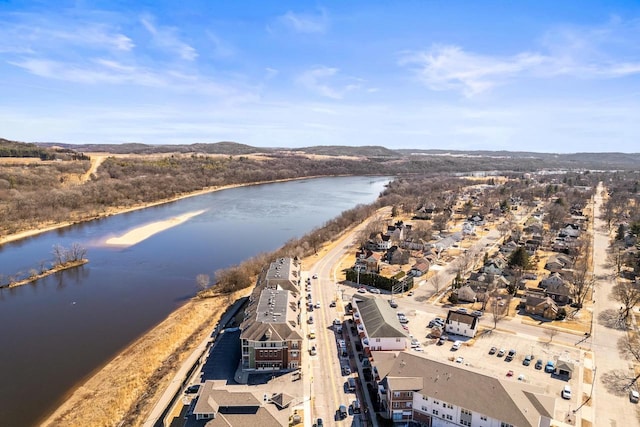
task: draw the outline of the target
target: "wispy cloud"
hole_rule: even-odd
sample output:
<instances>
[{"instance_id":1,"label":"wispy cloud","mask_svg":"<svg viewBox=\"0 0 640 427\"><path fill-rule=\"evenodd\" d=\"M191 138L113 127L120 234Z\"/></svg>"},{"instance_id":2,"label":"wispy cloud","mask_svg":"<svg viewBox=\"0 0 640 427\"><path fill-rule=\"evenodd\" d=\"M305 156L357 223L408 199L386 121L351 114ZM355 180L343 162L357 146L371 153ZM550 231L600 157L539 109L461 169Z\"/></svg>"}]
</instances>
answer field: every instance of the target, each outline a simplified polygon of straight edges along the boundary
<instances>
[{"instance_id":1,"label":"wispy cloud","mask_svg":"<svg viewBox=\"0 0 640 427\"><path fill-rule=\"evenodd\" d=\"M233 57L236 53L235 49L227 42L211 31L207 29L206 33L208 38L211 43L212 52L214 57L221 58Z\"/></svg>"},{"instance_id":2,"label":"wispy cloud","mask_svg":"<svg viewBox=\"0 0 640 427\"><path fill-rule=\"evenodd\" d=\"M57 17L50 17L46 19L40 15L22 13L12 15L6 20L0 19L0 53L47 53L60 50L60 46L69 47L82 47L94 49L102 49L125 52L130 51L135 47L134 41L116 27L104 23L84 22L79 25L65 18Z\"/></svg>"},{"instance_id":3,"label":"wispy cloud","mask_svg":"<svg viewBox=\"0 0 640 427\"><path fill-rule=\"evenodd\" d=\"M326 10L321 9L319 14L297 13L290 11L279 17L279 21L287 27L297 32L304 33L325 33L329 26L329 19Z\"/></svg>"},{"instance_id":4,"label":"wispy cloud","mask_svg":"<svg viewBox=\"0 0 640 427\"><path fill-rule=\"evenodd\" d=\"M638 22L622 24L617 18L603 26L588 28L577 28L563 27L547 32L541 39L542 48L537 51L523 51L510 56L487 55L467 51L460 46L450 45L433 45L429 50L403 52L400 56L399 65L410 68L422 83L433 90L454 90L462 92L466 97L472 97L518 79L546 79L561 76L573 76L580 79L610 79L623 77L640 73L640 50L636 44L629 41L640 39L640 26Z\"/></svg>"},{"instance_id":5,"label":"wispy cloud","mask_svg":"<svg viewBox=\"0 0 640 427\"><path fill-rule=\"evenodd\" d=\"M342 77L338 75L340 69L323 66L318 66L305 71L296 78L297 83L314 92L322 96L334 99L342 99L347 92L360 88L361 84L359 80L354 78Z\"/></svg>"},{"instance_id":6,"label":"wispy cloud","mask_svg":"<svg viewBox=\"0 0 640 427\"><path fill-rule=\"evenodd\" d=\"M172 27L162 26L156 25L154 16L148 15L144 15L140 18L140 22L153 38L154 43L159 47L168 51L176 54L181 58L188 61L194 61L198 56L197 50L180 39L176 28Z\"/></svg>"},{"instance_id":7,"label":"wispy cloud","mask_svg":"<svg viewBox=\"0 0 640 427\"><path fill-rule=\"evenodd\" d=\"M412 66L420 80L433 90L460 90L467 96L473 96L493 88L505 80L526 70L539 66L546 62L546 58L540 55L529 53L524 53L509 57L502 58L486 56L465 52L462 48L455 46L435 46L430 51L405 53L400 60L400 65Z\"/></svg>"}]
</instances>

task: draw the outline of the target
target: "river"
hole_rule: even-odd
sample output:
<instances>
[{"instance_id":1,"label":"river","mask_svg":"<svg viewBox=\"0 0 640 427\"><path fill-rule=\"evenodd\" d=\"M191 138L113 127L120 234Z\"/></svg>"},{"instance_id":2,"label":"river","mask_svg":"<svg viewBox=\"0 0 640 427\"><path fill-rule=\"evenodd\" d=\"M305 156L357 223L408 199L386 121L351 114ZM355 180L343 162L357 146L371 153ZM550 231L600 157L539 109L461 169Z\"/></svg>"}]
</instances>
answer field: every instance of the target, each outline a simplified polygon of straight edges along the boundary
<instances>
[{"instance_id":1,"label":"river","mask_svg":"<svg viewBox=\"0 0 640 427\"><path fill-rule=\"evenodd\" d=\"M63 228L0 246L0 274L7 276L39 268L41 261L52 260L53 245L68 247L77 242L87 250L88 265L62 272L20 287L0 291L0 425L22 427L32 425L60 404L66 393L129 344L194 295L198 289L195 278L200 273L209 274L259 253L274 250L293 237L298 237L354 206L373 202L390 179L385 177L331 177L266 184L224 190ZM200 210L205 212L179 225L159 233L133 246L115 248L104 243L107 239L143 225Z\"/></svg>"}]
</instances>

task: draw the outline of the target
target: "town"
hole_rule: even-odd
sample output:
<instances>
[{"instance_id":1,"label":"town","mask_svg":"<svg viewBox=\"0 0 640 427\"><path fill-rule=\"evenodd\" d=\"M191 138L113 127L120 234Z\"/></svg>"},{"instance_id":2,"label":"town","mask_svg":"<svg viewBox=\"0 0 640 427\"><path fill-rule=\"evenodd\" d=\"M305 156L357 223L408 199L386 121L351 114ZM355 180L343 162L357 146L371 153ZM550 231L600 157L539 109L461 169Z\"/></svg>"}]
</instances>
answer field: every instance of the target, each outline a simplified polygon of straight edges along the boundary
<instances>
[{"instance_id":1,"label":"town","mask_svg":"<svg viewBox=\"0 0 640 427\"><path fill-rule=\"evenodd\" d=\"M638 226L620 220L625 209L614 186L568 184L559 178L526 173L517 178L493 177L477 178L477 184L440 196L447 204L426 201L412 212L396 206L380 209L376 215L335 240L309 262L296 257L275 259L264 269L250 295L230 307L201 359L195 364L166 411L166 425L203 426L278 425L429 426L595 426L595 411L634 417L638 394L634 378L640 348L637 337L626 333L635 324L634 309L640 298L637 285L637 243L631 229ZM514 181L525 182L529 191L505 194L504 189ZM609 375L607 387L596 385L596 376Z\"/></svg>"}]
</instances>

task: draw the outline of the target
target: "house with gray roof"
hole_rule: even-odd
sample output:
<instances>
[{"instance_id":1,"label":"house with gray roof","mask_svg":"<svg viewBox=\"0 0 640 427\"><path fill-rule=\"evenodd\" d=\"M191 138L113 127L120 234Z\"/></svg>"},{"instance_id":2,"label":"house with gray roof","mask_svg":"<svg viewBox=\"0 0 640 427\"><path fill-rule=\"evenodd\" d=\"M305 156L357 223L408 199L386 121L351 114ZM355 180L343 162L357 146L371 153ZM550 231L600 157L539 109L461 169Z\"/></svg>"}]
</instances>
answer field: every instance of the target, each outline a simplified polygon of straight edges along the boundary
<instances>
[{"instance_id":1,"label":"house with gray roof","mask_svg":"<svg viewBox=\"0 0 640 427\"><path fill-rule=\"evenodd\" d=\"M408 335L404 330L395 311L385 300L358 296L354 296L352 303L354 310L354 320L366 354L374 350L382 351L391 350L403 350L407 348L409 343Z\"/></svg>"},{"instance_id":2,"label":"house with gray roof","mask_svg":"<svg viewBox=\"0 0 640 427\"><path fill-rule=\"evenodd\" d=\"M512 379L498 378L480 373L459 364L442 363L425 357L406 352L373 352L373 363L381 379L378 383L377 389L383 415L393 421L428 427L457 426L550 427L555 412L555 396L546 395L544 389Z\"/></svg>"},{"instance_id":3,"label":"house with gray roof","mask_svg":"<svg viewBox=\"0 0 640 427\"><path fill-rule=\"evenodd\" d=\"M198 396L193 400L188 412L188 416L194 416L196 421L206 420L205 424L197 424L207 427L254 427L258 425L262 427L280 427L283 421L278 419L265 407L263 402L252 392L234 392L224 389L216 388L216 382L209 380L204 383L200 389Z\"/></svg>"}]
</instances>

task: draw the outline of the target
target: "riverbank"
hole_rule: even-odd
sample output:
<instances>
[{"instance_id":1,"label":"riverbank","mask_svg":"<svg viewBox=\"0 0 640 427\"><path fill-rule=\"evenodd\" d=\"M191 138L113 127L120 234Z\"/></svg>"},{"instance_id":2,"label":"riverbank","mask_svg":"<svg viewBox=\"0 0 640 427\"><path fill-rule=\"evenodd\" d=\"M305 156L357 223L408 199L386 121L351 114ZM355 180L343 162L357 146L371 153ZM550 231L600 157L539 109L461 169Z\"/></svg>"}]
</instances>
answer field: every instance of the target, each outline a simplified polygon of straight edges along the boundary
<instances>
[{"instance_id":1,"label":"riverbank","mask_svg":"<svg viewBox=\"0 0 640 427\"><path fill-rule=\"evenodd\" d=\"M88 263L88 259L80 259L82 260L71 261L58 265L50 269L35 275L31 276L26 279L8 284L4 286L0 286L0 288L12 288L20 286L31 283L56 273L62 271L80 266Z\"/></svg>"},{"instance_id":2,"label":"riverbank","mask_svg":"<svg viewBox=\"0 0 640 427\"><path fill-rule=\"evenodd\" d=\"M193 299L171 313L167 318L127 347L106 364L95 371L84 381L67 394L57 409L39 424L43 426L69 426L84 425L117 426L125 419L127 426L137 426L142 424L146 415L167 386L181 365L200 342L209 336L220 318L231 302L247 293L251 290L244 290L235 294L203 299Z\"/></svg>"},{"instance_id":3,"label":"riverbank","mask_svg":"<svg viewBox=\"0 0 640 427\"><path fill-rule=\"evenodd\" d=\"M248 186L273 183L300 180L311 179L331 176L308 176L304 177L294 178L227 185L211 187L152 202L133 206L123 207L113 207L107 208L104 212L93 215L81 220L61 222L15 233L4 236L0 236L0 246L5 244L41 234L50 231L82 223L115 215L134 211L161 205L192 197L198 196L218 191Z\"/></svg>"}]
</instances>

